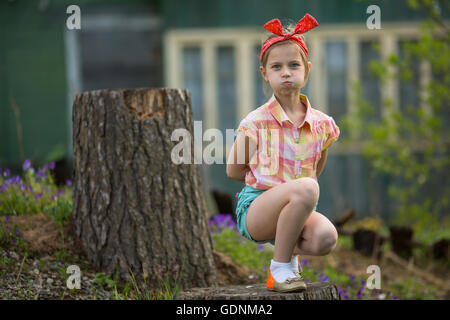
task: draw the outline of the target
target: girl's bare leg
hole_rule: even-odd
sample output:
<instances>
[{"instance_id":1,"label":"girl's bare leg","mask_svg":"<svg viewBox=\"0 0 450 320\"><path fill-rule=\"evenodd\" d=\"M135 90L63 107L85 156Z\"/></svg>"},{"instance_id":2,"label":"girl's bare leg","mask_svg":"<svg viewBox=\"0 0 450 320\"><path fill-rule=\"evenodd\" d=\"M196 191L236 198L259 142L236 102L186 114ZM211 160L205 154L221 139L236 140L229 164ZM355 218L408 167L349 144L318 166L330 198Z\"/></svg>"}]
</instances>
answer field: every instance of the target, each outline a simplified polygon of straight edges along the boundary
<instances>
[{"instance_id":1,"label":"girl's bare leg","mask_svg":"<svg viewBox=\"0 0 450 320\"><path fill-rule=\"evenodd\" d=\"M318 212L314 211L306 221L298 239L294 250L294 254L321 256L328 254L336 247L338 236L336 229L332 223L325 216Z\"/></svg>"},{"instance_id":2,"label":"girl's bare leg","mask_svg":"<svg viewBox=\"0 0 450 320\"><path fill-rule=\"evenodd\" d=\"M306 177L290 181L274 187L261 194L251 204L248 210L246 219L247 229L251 236L255 240L265 240L275 238L275 245L274 260L278 262L289 262L301 232L306 221L313 211L319 197L319 185L315 179Z\"/></svg>"}]
</instances>

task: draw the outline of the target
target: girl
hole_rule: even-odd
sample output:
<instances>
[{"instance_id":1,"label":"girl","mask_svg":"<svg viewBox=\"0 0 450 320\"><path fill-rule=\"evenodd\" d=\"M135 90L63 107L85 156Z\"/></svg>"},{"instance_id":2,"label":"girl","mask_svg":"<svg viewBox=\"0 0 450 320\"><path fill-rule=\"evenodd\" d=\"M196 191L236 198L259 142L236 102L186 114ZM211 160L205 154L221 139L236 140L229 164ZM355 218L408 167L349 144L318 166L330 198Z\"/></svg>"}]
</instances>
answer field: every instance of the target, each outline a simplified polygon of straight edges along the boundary
<instances>
[{"instance_id":1,"label":"girl","mask_svg":"<svg viewBox=\"0 0 450 320\"><path fill-rule=\"evenodd\" d=\"M277 18L265 23L264 28L274 33L263 44L260 57L261 64L260 71L264 80L273 89L273 95L266 103L248 114L240 123L237 136L227 160L227 176L238 181L245 182L244 188L237 195L238 200L236 215L239 232L249 239L258 243L271 242L274 246L274 257L270 264L267 288L280 292L289 292L305 289L306 285L302 277L298 254L313 255L326 255L335 248L338 236L335 227L325 216L315 210L319 195L319 185L317 179L326 162L328 147L337 140L340 132L333 119L319 110L312 108L307 97L299 92L306 84L311 66L308 60L308 49L301 34L317 26L317 21L307 13L298 23L294 30L284 29Z\"/></svg>"}]
</instances>

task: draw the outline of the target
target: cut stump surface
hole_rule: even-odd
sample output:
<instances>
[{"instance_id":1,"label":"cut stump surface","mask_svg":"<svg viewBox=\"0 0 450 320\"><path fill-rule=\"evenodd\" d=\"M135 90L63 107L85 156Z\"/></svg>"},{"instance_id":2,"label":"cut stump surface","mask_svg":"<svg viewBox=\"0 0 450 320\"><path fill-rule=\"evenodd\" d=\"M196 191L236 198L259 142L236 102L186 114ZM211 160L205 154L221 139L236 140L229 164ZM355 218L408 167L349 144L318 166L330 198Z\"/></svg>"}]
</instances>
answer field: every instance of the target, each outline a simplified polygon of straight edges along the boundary
<instances>
[{"instance_id":1,"label":"cut stump surface","mask_svg":"<svg viewBox=\"0 0 450 320\"><path fill-rule=\"evenodd\" d=\"M317 282L313 283L309 283L306 290L298 292L286 293L280 293L268 290L265 283L261 283L250 285L244 285L220 287L194 288L188 289L182 292L178 296L178 300L340 300L340 296L337 289L334 284L323 282Z\"/></svg>"}]
</instances>

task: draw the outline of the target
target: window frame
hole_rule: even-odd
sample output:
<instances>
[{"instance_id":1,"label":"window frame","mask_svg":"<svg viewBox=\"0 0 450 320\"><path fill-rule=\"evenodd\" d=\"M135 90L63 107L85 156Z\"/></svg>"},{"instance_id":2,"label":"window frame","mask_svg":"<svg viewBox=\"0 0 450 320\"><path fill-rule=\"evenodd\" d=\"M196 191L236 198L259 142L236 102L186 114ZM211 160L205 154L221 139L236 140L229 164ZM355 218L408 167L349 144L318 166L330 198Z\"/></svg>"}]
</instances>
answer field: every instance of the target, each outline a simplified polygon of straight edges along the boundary
<instances>
[{"instance_id":1,"label":"window frame","mask_svg":"<svg viewBox=\"0 0 450 320\"><path fill-rule=\"evenodd\" d=\"M260 28L244 28L237 28L171 29L163 34L164 74L164 80L167 87L183 88L182 80L181 53L184 46L198 45L201 49L203 65L204 78L203 98L204 130L218 127L215 79L215 56L216 48L224 45L233 46L236 57L235 69L237 94L237 123L255 108L256 84L253 59L253 47L261 44L266 35ZM347 48L347 77L346 81L347 95L347 114L352 113L356 110L352 97L352 83L356 80L360 81L360 43L364 41L375 41L380 43L381 49L380 57L384 59L392 54L398 54L397 45L399 40L419 39L420 33L420 23L401 22L403 23L384 23L381 30L370 30L365 25L358 23L321 25L318 29L305 34L306 41L311 53L310 59L313 63L309 80L309 98L313 107L328 114L329 107L327 103L327 73L324 67L325 48L327 41L345 41ZM389 79L385 82L380 84L381 101L388 97L393 100L394 109L399 107L399 79ZM431 69L428 62L424 61L420 65L421 75L420 83L423 90L431 77ZM361 146L345 147L340 145L332 149L331 153L341 154L351 152L361 153ZM430 109L424 102L424 97L421 89L421 106L425 110ZM389 116L385 108L381 108L381 117ZM389 72L396 72L395 67L391 66Z\"/></svg>"}]
</instances>

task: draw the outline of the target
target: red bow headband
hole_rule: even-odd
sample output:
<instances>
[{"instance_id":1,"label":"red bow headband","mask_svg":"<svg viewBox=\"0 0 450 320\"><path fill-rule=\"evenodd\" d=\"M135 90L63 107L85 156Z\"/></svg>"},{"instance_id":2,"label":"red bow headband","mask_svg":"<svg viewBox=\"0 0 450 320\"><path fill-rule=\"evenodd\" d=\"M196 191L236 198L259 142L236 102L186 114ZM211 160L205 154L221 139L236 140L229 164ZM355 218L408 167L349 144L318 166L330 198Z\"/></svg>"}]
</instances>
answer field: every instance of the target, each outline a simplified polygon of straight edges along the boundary
<instances>
[{"instance_id":1,"label":"red bow headband","mask_svg":"<svg viewBox=\"0 0 450 320\"><path fill-rule=\"evenodd\" d=\"M263 28L279 36L267 40L262 47L260 57L261 64L264 54L269 47L278 42L286 40L291 40L298 44L302 49L308 59L308 50L306 45L304 41L298 36L295 35L304 33L319 25L316 19L307 13L297 24L295 30L291 33L284 34L283 29L281 23L279 19L273 19L263 25L265 26Z\"/></svg>"}]
</instances>

